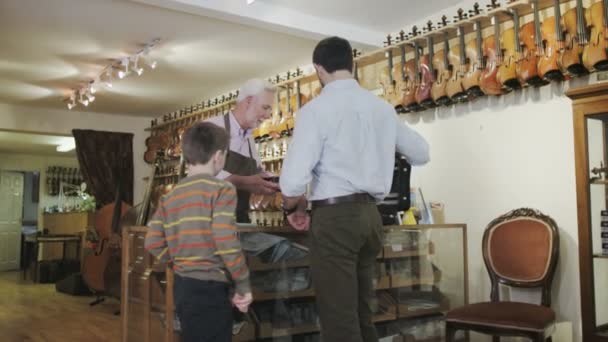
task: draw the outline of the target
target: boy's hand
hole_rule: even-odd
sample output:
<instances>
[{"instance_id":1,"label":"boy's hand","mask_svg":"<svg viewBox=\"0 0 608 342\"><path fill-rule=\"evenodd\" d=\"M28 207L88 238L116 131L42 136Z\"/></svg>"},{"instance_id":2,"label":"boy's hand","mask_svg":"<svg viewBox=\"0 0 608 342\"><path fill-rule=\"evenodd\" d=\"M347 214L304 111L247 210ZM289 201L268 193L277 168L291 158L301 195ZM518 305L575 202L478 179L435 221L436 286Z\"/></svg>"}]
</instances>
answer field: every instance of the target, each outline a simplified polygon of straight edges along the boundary
<instances>
[{"instance_id":1,"label":"boy's hand","mask_svg":"<svg viewBox=\"0 0 608 342\"><path fill-rule=\"evenodd\" d=\"M243 295L241 295L237 293L233 297L232 302L241 312L246 313L248 310L249 305L251 304L253 299L251 293L247 293Z\"/></svg>"}]
</instances>

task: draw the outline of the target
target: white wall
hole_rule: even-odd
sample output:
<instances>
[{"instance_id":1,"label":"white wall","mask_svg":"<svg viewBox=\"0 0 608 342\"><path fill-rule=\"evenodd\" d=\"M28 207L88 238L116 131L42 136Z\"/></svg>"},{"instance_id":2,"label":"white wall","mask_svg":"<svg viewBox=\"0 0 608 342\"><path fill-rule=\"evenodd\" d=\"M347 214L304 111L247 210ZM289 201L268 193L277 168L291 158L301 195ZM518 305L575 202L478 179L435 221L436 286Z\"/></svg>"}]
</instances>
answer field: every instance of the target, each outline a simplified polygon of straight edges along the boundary
<instances>
[{"instance_id":1,"label":"white wall","mask_svg":"<svg viewBox=\"0 0 608 342\"><path fill-rule=\"evenodd\" d=\"M44 228L43 216L42 214L45 207L51 206L59 204L59 196L49 196L47 191L46 180L46 171L49 166L78 167L78 161L76 157L62 157L35 155L20 154L4 153L0 153L0 169L12 171L40 171L40 179L39 200L37 208L37 217L39 230Z\"/></svg>"},{"instance_id":2,"label":"white wall","mask_svg":"<svg viewBox=\"0 0 608 342\"><path fill-rule=\"evenodd\" d=\"M553 288L553 306L560 321L572 321L572 341L581 341L581 332L577 224L572 113L570 100L562 94L567 84L554 84L538 89L527 89L496 98L482 98L474 102L412 115L403 115L404 120L427 138L431 146L431 162L426 166L413 169L412 185L422 187L427 201L438 201L446 203L446 222L468 224L468 233L470 302L488 301L490 284L481 253L481 241L484 228L494 218L512 209L523 207L536 208L555 219L560 228L561 254ZM571 341L569 336L554 341ZM578 86L588 80L576 80Z\"/></svg>"},{"instance_id":3,"label":"white wall","mask_svg":"<svg viewBox=\"0 0 608 342\"><path fill-rule=\"evenodd\" d=\"M145 139L149 134L143 130L150 125L150 118L146 118L130 116L62 110L50 110L41 108L23 107L4 104L0 104L0 129L7 129L70 135L73 128L133 133L134 173L134 202L138 203L142 200L145 184L142 179L150 174L150 166L143 161L143 154L145 150Z\"/></svg>"}]
</instances>

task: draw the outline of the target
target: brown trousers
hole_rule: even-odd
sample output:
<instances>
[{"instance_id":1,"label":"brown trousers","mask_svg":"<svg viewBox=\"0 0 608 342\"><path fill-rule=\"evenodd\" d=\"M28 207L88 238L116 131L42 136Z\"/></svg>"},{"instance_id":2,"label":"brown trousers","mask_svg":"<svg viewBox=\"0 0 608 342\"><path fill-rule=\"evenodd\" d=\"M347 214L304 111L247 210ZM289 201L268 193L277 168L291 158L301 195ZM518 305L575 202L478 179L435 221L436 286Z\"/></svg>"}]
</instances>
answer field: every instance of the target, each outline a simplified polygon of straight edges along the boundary
<instances>
[{"instance_id":1,"label":"brown trousers","mask_svg":"<svg viewBox=\"0 0 608 342\"><path fill-rule=\"evenodd\" d=\"M377 256L381 250L383 238L382 223L380 215L374 203L343 203L315 209L312 214L311 233L311 268L321 325L322 342L378 342L378 337L372 319L371 301L375 294L373 284L374 269Z\"/></svg>"}]
</instances>

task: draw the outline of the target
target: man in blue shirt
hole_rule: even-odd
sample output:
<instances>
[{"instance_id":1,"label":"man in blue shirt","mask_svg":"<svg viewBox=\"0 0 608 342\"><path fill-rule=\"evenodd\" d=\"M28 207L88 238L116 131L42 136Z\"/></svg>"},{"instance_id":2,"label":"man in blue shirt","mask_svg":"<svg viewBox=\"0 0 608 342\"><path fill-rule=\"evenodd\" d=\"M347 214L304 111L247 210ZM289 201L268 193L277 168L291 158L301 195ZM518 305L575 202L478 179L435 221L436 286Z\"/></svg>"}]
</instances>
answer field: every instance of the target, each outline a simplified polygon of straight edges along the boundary
<instances>
[{"instance_id":1,"label":"man in blue shirt","mask_svg":"<svg viewBox=\"0 0 608 342\"><path fill-rule=\"evenodd\" d=\"M322 93L299 110L292 142L281 173L280 186L284 197L283 208L291 225L297 230L308 230L311 219L306 211L309 199L312 207L311 248L311 268L321 323L321 333L324 341L377 342L378 338L372 320L371 298L374 294L373 279L375 260L383 245L382 221L375 203L389 194L392 182L395 151L405 155L411 165L425 164L429 159L429 146L424 138L400 121L392 105L362 88L353 77L352 49L348 41L338 37L330 37L319 42L313 53L313 63L323 87ZM305 195L310 185L308 200Z\"/></svg>"}]
</instances>

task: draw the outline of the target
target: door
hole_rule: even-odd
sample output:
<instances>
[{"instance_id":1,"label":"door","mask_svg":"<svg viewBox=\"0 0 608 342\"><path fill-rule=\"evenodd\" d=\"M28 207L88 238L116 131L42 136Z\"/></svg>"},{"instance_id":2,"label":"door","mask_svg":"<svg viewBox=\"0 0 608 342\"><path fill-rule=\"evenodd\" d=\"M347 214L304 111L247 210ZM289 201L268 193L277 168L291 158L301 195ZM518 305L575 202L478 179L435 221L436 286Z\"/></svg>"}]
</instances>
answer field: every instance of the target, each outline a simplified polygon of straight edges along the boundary
<instances>
[{"instance_id":1,"label":"door","mask_svg":"<svg viewBox=\"0 0 608 342\"><path fill-rule=\"evenodd\" d=\"M13 270L19 269L21 246L21 230L23 203L24 178L22 173L1 171L0 174L0 271Z\"/></svg>"}]
</instances>

